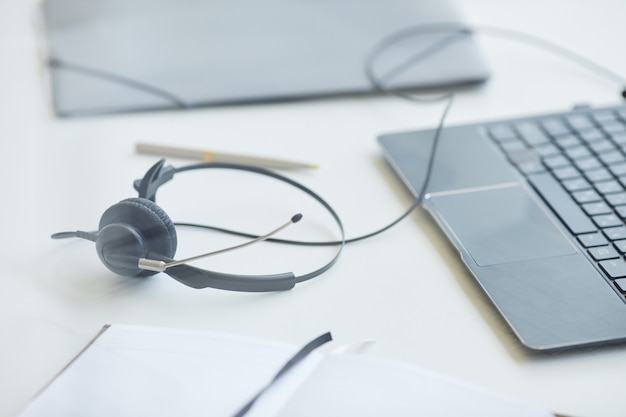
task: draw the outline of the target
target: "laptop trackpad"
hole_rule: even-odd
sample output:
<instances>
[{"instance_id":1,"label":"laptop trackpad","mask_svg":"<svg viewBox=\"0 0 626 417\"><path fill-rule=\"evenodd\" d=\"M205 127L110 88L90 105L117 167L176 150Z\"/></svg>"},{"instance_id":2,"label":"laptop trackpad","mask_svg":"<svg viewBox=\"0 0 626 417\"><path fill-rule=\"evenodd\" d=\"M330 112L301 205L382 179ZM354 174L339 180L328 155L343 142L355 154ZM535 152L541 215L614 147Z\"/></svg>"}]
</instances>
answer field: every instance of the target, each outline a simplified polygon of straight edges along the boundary
<instances>
[{"instance_id":1,"label":"laptop trackpad","mask_svg":"<svg viewBox=\"0 0 626 417\"><path fill-rule=\"evenodd\" d=\"M479 266L484 266L540 258L566 255L576 253L576 249L557 227L548 215L525 189L519 185L512 185L506 187L457 192L432 195L427 204L434 206L434 215L442 221L443 226L449 228L448 232L471 256Z\"/></svg>"}]
</instances>

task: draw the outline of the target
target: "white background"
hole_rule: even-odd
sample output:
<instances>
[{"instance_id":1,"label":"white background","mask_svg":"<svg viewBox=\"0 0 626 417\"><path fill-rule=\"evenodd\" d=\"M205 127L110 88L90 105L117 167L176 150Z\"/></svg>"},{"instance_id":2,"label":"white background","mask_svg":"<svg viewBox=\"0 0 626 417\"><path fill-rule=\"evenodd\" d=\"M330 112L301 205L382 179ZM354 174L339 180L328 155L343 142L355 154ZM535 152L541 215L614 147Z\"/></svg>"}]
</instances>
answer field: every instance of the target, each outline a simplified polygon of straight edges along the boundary
<instances>
[{"instance_id":1,"label":"white background","mask_svg":"<svg viewBox=\"0 0 626 417\"><path fill-rule=\"evenodd\" d=\"M339 343L376 338L373 354L397 359L543 404L556 412L578 416L616 417L624 415L623 390L626 385L626 351L622 345L554 354L535 354L524 349L504 324L430 219L419 210L381 236L346 247L337 265L326 274L287 293L258 295L189 289L161 274L146 280L116 277L102 266L90 241L50 241L49 235L60 230L95 229L102 211L119 200L133 195L132 180L141 176L155 159L134 154L134 143L139 140L311 161L320 165L318 171L287 173L322 194L341 215L349 237L368 232L391 221L410 205L410 197L384 162L375 139L379 133L435 126L443 105L415 105L394 97L344 98L291 103L64 119L54 117L33 23L35 1L3 0L0 4L0 129L2 192L0 227L0 417L13 416L66 364L105 323L125 323L205 329L280 340L300 344L329 329ZM489 83L459 94L448 119L451 124L564 110L580 103L603 105L619 103L621 86L527 45L481 35L478 40L493 73ZM315 204L288 189L255 178L218 172L183 175L161 191L158 201L174 220L191 220L262 233L286 221L294 212L303 211L308 222L291 228L284 236L312 240L337 236L332 221ZM469 22L515 29L553 41L619 73L626 74L626 56L623 52L625 3L618 0L574 1L517 1L467 0L457 3ZM335 250L260 245L200 264L220 271L248 273L285 272L305 273L325 263ZM215 234L180 231L179 257L219 248L240 241Z\"/></svg>"}]
</instances>

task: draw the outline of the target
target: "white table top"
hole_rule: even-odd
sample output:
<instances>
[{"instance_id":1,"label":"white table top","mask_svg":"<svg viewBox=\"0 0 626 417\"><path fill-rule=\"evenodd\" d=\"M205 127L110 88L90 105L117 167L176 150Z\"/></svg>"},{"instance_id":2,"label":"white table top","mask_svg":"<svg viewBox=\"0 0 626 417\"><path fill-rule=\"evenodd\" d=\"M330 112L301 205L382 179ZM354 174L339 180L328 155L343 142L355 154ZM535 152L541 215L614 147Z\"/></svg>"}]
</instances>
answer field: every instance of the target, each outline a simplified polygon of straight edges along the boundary
<instances>
[{"instance_id":1,"label":"white table top","mask_svg":"<svg viewBox=\"0 0 626 417\"><path fill-rule=\"evenodd\" d=\"M0 299L0 417L15 415L84 345L107 322L195 328L276 339L300 344L329 329L339 343L375 338L372 354L398 359L534 401L560 413L581 416L615 417L624 415L623 392L626 381L626 350L623 345L556 354L535 354L524 349L512 335L428 216L418 210L390 231L374 238L347 246L337 265L324 275L287 293L245 294L189 289L162 274L145 280L116 277L102 266L90 241L52 241L48 236L56 231L95 228L104 209L124 198L134 196L131 181L142 176L156 158L134 154L134 142L145 141L310 161L321 165L317 171L284 173L322 194L341 215L348 236L363 234L390 222L410 204L411 198L383 160L375 139L379 133L434 126L443 107L441 103L418 105L393 97L366 97L65 119L53 115L31 20L36 1L6 0L0 3L0 145L3 157ZM564 110L579 102L603 106L618 103L620 86L575 65L519 43L481 35L480 43L494 75L486 85L458 94L448 120L451 124ZM332 220L316 205L292 190L254 177L222 172L183 174L160 192L157 200L175 221L195 221L263 233L302 210L308 223L291 227L283 236L302 239L334 239L338 234ZM528 2L521 1L467 0L458 3L470 23L512 28L546 38L626 75L626 55L622 53L626 4L620 0ZM302 274L322 265L336 250L262 244L205 261L203 266L227 272L256 273L293 271ZM216 249L241 241L213 233L179 230L179 257ZM181 165L187 161L171 159L170 164Z\"/></svg>"}]
</instances>

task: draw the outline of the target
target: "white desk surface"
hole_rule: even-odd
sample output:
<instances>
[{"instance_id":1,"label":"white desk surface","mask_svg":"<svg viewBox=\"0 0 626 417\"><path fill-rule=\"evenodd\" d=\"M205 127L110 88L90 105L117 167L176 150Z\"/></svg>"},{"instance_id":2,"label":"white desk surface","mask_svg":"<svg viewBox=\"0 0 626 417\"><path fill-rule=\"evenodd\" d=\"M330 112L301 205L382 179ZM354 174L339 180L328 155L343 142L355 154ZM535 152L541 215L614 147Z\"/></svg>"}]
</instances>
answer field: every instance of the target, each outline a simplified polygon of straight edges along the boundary
<instances>
[{"instance_id":1,"label":"white desk surface","mask_svg":"<svg viewBox=\"0 0 626 417\"><path fill-rule=\"evenodd\" d=\"M139 140L306 160L320 164L316 172L285 173L322 194L341 215L349 237L373 230L395 218L409 205L411 199L382 159L375 138L379 133L435 126L443 105L415 105L394 97L328 99L287 104L260 105L66 119L54 118L31 20L36 1L8 0L0 1L0 134L2 186L0 257L0 417L13 416L107 322L195 328L276 339L300 344L329 329L340 343L372 338L378 340L371 354L394 358L538 402L558 412L575 416L616 417L624 415L626 347L616 346L553 354L533 354L519 345L428 217L418 211L384 235L346 247L337 265L324 275L289 292L260 295L189 289L161 274L145 280L116 277L99 262L92 243L84 241L52 241L48 236L55 231L96 228L103 209L133 194L132 180L141 176L156 158L135 155L134 143ZM485 86L459 94L448 120L450 124L564 110L577 103L605 105L618 103L620 86L538 50L508 40L480 37L481 46L494 74ZM284 236L305 239L336 238L333 221L297 192L254 177L215 172L182 174L160 192L157 200L174 220L191 220L265 233L300 210L309 222L290 228ZM545 37L626 75L626 56L624 51L626 3L620 0L530 2L526 1L466 0L458 3L470 22L508 27ZM256 273L312 270L330 258L335 251L263 244L206 261L201 265L228 272ZM215 234L180 230L179 256L227 246L237 240ZM186 161L170 160L178 166Z\"/></svg>"}]
</instances>

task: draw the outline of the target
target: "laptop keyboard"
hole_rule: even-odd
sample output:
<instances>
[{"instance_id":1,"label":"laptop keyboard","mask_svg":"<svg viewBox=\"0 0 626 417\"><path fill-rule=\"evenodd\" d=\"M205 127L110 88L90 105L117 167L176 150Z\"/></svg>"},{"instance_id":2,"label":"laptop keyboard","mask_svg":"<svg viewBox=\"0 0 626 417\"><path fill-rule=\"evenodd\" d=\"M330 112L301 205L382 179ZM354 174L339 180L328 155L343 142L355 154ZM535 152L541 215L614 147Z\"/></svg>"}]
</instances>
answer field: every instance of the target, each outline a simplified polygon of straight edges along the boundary
<instances>
[{"instance_id":1,"label":"laptop keyboard","mask_svg":"<svg viewBox=\"0 0 626 417\"><path fill-rule=\"evenodd\" d=\"M626 294L626 107L598 109L577 109L567 113L486 124L487 132L512 163L556 214L586 252L590 260L595 263L604 274L607 281L623 299Z\"/></svg>"}]
</instances>

